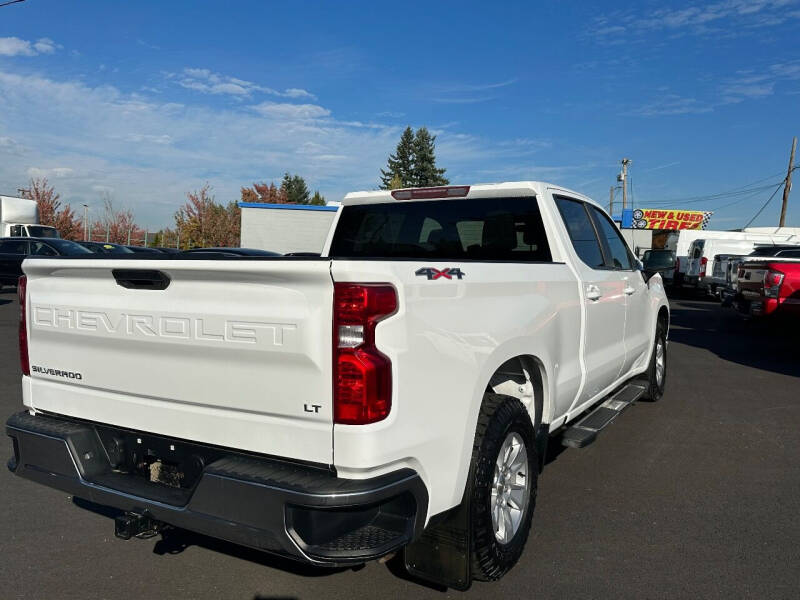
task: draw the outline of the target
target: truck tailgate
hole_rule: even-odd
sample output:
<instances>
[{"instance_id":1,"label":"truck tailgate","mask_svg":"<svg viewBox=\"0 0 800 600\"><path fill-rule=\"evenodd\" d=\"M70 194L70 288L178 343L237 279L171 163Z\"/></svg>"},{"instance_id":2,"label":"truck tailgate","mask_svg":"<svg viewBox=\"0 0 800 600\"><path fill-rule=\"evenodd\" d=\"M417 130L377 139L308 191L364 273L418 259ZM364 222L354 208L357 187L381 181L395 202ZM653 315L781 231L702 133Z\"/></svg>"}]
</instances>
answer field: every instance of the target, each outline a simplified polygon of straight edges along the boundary
<instances>
[{"instance_id":1,"label":"truck tailgate","mask_svg":"<svg viewBox=\"0 0 800 600\"><path fill-rule=\"evenodd\" d=\"M158 434L254 452L328 464L332 463L332 387L331 383L332 285L329 261L286 259L254 260L84 260L36 259L26 261L29 350L32 377L24 385L24 403L36 409ZM141 289L134 278L152 278L162 272L170 281L165 289Z\"/></svg>"}]
</instances>

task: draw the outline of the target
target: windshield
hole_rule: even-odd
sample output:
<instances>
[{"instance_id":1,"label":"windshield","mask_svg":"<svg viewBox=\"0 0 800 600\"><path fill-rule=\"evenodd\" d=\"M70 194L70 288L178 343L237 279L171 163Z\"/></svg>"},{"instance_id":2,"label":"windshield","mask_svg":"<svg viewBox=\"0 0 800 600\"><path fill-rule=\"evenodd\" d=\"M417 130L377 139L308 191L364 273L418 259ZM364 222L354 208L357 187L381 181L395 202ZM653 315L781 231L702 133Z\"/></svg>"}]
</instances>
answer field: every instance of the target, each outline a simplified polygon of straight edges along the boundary
<instances>
[{"instance_id":1,"label":"windshield","mask_svg":"<svg viewBox=\"0 0 800 600\"><path fill-rule=\"evenodd\" d=\"M91 251L74 242L60 239L48 239L48 244L55 248L61 255L79 255L92 254Z\"/></svg>"},{"instance_id":2,"label":"windshield","mask_svg":"<svg viewBox=\"0 0 800 600\"><path fill-rule=\"evenodd\" d=\"M60 237L58 232L55 228L46 226L34 225L28 225L27 228L29 237L50 238L58 238Z\"/></svg>"},{"instance_id":3,"label":"windshield","mask_svg":"<svg viewBox=\"0 0 800 600\"><path fill-rule=\"evenodd\" d=\"M673 267L675 263L675 256L673 252L669 251L646 251L643 260L644 266L650 268L662 268Z\"/></svg>"}]
</instances>

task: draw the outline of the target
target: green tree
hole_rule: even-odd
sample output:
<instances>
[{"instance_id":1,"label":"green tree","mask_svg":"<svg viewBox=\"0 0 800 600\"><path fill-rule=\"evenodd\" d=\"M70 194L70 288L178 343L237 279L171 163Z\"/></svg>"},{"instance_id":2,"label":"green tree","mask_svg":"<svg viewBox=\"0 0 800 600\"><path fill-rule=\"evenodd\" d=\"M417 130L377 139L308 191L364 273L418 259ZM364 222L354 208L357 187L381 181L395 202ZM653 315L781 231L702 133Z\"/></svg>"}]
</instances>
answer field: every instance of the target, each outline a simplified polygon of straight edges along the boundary
<instances>
[{"instance_id":1,"label":"green tree","mask_svg":"<svg viewBox=\"0 0 800 600\"><path fill-rule=\"evenodd\" d=\"M401 187L412 187L414 184L413 176L414 164L414 144L415 140L414 133L410 126L405 129L397 146L395 153L390 155L387 162L387 170L381 169L381 189L397 189L392 187L393 183L396 183L395 179L399 180Z\"/></svg>"},{"instance_id":2,"label":"green tree","mask_svg":"<svg viewBox=\"0 0 800 600\"><path fill-rule=\"evenodd\" d=\"M317 189L314 194L310 201L310 205L315 205L322 206L326 205L326 200Z\"/></svg>"},{"instance_id":3,"label":"green tree","mask_svg":"<svg viewBox=\"0 0 800 600\"><path fill-rule=\"evenodd\" d=\"M287 172L284 176L280 188L286 195L288 203L295 204L309 204L310 200L310 194L305 180L300 175L291 175Z\"/></svg>"},{"instance_id":4,"label":"green tree","mask_svg":"<svg viewBox=\"0 0 800 600\"><path fill-rule=\"evenodd\" d=\"M436 136L431 135L426 127L421 127L416 132L413 142L413 149L414 155L412 183L414 187L427 187L445 185L449 184L449 180L444 175L446 169L441 168L437 168L435 154L435 142Z\"/></svg>"}]
</instances>

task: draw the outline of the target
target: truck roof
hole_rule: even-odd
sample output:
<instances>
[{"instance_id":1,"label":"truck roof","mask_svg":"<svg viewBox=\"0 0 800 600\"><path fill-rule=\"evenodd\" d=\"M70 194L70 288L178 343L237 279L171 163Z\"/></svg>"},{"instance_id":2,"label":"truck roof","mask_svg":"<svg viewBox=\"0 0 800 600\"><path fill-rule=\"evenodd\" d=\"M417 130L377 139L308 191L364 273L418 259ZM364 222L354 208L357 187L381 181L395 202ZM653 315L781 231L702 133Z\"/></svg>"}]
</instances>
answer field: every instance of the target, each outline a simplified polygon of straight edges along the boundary
<instances>
[{"instance_id":1,"label":"truck roof","mask_svg":"<svg viewBox=\"0 0 800 600\"><path fill-rule=\"evenodd\" d=\"M553 189L579 198L600 207L600 205L584 195L561 186L539 181L521 181L517 182L485 183L469 185L452 185L427 188L405 188L394 190L377 190L350 192L343 199L341 203L345 206L352 205L391 202L402 200L449 199L453 200L485 198L493 198L537 195L546 189Z\"/></svg>"}]
</instances>

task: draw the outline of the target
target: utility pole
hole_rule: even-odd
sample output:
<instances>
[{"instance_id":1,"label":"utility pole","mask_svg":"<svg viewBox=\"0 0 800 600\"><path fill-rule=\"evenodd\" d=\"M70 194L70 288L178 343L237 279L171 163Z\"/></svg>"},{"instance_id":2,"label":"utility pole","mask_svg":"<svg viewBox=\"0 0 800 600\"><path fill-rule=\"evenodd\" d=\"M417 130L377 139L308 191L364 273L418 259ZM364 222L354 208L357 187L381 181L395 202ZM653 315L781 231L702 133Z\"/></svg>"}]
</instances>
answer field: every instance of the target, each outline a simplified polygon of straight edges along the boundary
<instances>
[{"instance_id":1,"label":"utility pole","mask_svg":"<svg viewBox=\"0 0 800 600\"><path fill-rule=\"evenodd\" d=\"M88 232L89 228L88 219L88 204L83 204L84 210L84 241L88 241Z\"/></svg>"},{"instance_id":2,"label":"utility pole","mask_svg":"<svg viewBox=\"0 0 800 600\"><path fill-rule=\"evenodd\" d=\"M614 186L610 186L609 211L609 215L613 215L613 211L614 193L615 189Z\"/></svg>"},{"instance_id":3,"label":"utility pole","mask_svg":"<svg viewBox=\"0 0 800 600\"><path fill-rule=\"evenodd\" d=\"M618 174L617 179L622 185L623 196L622 205L624 211L627 207L627 175L628 167L632 164L631 160L627 158L623 158L621 162L622 166L622 170L620 174Z\"/></svg>"},{"instance_id":4,"label":"utility pole","mask_svg":"<svg viewBox=\"0 0 800 600\"><path fill-rule=\"evenodd\" d=\"M784 227L788 201L792 183L792 175L794 168L794 160L797 143L797 139L796 135L793 139L787 175L784 184L782 207L781 210L779 223L779 227Z\"/></svg>"}]
</instances>

